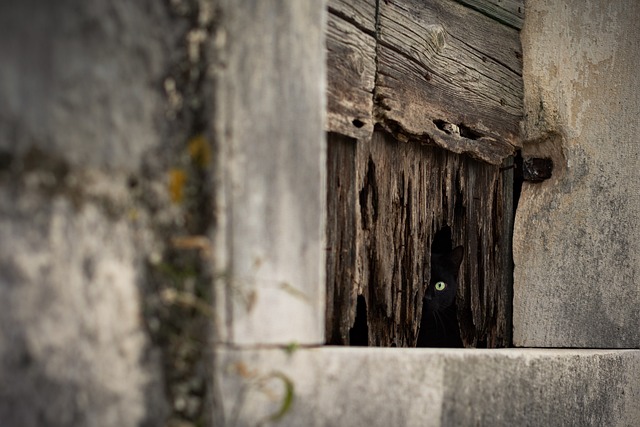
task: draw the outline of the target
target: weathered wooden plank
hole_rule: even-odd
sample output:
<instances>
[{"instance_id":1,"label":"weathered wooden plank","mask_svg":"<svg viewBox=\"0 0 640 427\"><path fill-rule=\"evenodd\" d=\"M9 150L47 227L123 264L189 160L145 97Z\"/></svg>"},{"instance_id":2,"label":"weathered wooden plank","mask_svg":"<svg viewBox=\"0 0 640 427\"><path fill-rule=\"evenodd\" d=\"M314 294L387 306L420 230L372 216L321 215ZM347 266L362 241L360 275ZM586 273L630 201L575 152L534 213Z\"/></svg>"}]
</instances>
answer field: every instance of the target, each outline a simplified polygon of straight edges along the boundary
<instances>
[{"instance_id":1,"label":"weathered wooden plank","mask_svg":"<svg viewBox=\"0 0 640 427\"><path fill-rule=\"evenodd\" d=\"M497 21L510 26L521 31L523 25L525 9L524 6L524 0L454 0L460 3L479 11Z\"/></svg>"},{"instance_id":2,"label":"weathered wooden plank","mask_svg":"<svg viewBox=\"0 0 640 427\"><path fill-rule=\"evenodd\" d=\"M356 262L356 229L355 225L357 204L356 179L356 140L334 133L328 133L327 166L327 243L326 247L327 263L327 309L325 335L327 344L340 345L349 344L349 330L352 326L355 318L356 298L358 290L355 282Z\"/></svg>"},{"instance_id":3,"label":"weathered wooden plank","mask_svg":"<svg viewBox=\"0 0 640 427\"><path fill-rule=\"evenodd\" d=\"M327 72L328 88L327 93L328 111L327 130L358 139L368 138L372 134L374 122L372 117L373 107L373 89L375 81L375 39L352 24L331 13L328 18L327 33Z\"/></svg>"},{"instance_id":4,"label":"weathered wooden plank","mask_svg":"<svg viewBox=\"0 0 640 427\"><path fill-rule=\"evenodd\" d=\"M512 262L510 245L513 216L513 173L512 169L484 164L468 159L461 163L458 175L457 190L460 198L454 199L458 207L450 218L454 240L465 246L465 259L461 267L458 296L458 314L462 339L466 346L491 348L509 346L511 341ZM513 161L508 158L504 165L510 165Z\"/></svg>"},{"instance_id":5,"label":"weathered wooden plank","mask_svg":"<svg viewBox=\"0 0 640 427\"><path fill-rule=\"evenodd\" d=\"M517 30L498 24L487 16L449 0L424 2L416 0L380 2L378 58L378 72L375 91L376 116L390 130L399 135L403 134L436 144L455 152L467 154L497 166L519 146L519 124L522 114L521 49Z\"/></svg>"},{"instance_id":6,"label":"weathered wooden plank","mask_svg":"<svg viewBox=\"0 0 640 427\"><path fill-rule=\"evenodd\" d=\"M451 226L453 245L465 246L465 258L460 271L458 309L463 341L468 346L507 347L510 342L511 324L508 316L511 291L509 242L511 229L512 191L511 171L431 146L412 142L400 143L387 133L376 131L371 140L356 143L356 186L354 194L341 201L349 203L358 195L354 211L336 207L329 215L342 230L334 229L330 247L334 253L327 271L339 278L330 282L329 292L339 285L342 293L334 297L328 316L337 316L327 325L332 325L330 344L349 343L348 327L353 325L357 293L366 299L369 345L408 347L415 346L422 310L422 300L430 269L430 250L435 233L445 225ZM351 181L351 147L343 144L332 155L335 159L330 171L342 177L330 178L329 186ZM329 197L344 196L346 189L335 188ZM354 269L350 251L355 249L356 257ZM356 242L349 245L346 239L354 237ZM340 256L336 251L339 247L346 251Z\"/></svg>"},{"instance_id":7,"label":"weathered wooden plank","mask_svg":"<svg viewBox=\"0 0 640 427\"><path fill-rule=\"evenodd\" d=\"M512 245L516 205L520 189L515 179L514 158L507 158L500 169L500 182L498 188L500 193L496 195L497 204L494 213L497 217L495 221L496 227L499 231L501 236L497 246L494 250L499 258L496 263L500 268L499 285L500 289L497 293L496 309L490 321L489 329L493 329L492 337L495 342L487 341L487 347L491 348L512 345L513 337L513 250Z\"/></svg>"},{"instance_id":8,"label":"weathered wooden plank","mask_svg":"<svg viewBox=\"0 0 640 427\"><path fill-rule=\"evenodd\" d=\"M380 132L375 132L371 141L359 144L357 153L359 206L357 212L357 262L358 266L356 280L366 301L370 345L408 347L415 346L419 321L424 291L421 286L424 273L429 271L429 249L432 234L431 209L438 208L422 204L439 198L433 192L433 198L429 197L429 183L436 177L431 173L436 169L428 167L425 153L434 148L412 144L398 144L390 135Z\"/></svg>"},{"instance_id":9,"label":"weathered wooden plank","mask_svg":"<svg viewBox=\"0 0 640 427\"><path fill-rule=\"evenodd\" d=\"M217 7L221 18L217 30L214 72L215 84L214 137L217 142L214 247L217 340L235 344L287 344L292 342L318 344L324 342L324 268L325 156L325 30L326 6L324 2L301 2L297 0L219 0Z\"/></svg>"},{"instance_id":10,"label":"weathered wooden plank","mask_svg":"<svg viewBox=\"0 0 640 427\"><path fill-rule=\"evenodd\" d=\"M330 13L346 21L351 23L367 34L374 36L375 34L377 0L328 0L328 9Z\"/></svg>"}]
</instances>

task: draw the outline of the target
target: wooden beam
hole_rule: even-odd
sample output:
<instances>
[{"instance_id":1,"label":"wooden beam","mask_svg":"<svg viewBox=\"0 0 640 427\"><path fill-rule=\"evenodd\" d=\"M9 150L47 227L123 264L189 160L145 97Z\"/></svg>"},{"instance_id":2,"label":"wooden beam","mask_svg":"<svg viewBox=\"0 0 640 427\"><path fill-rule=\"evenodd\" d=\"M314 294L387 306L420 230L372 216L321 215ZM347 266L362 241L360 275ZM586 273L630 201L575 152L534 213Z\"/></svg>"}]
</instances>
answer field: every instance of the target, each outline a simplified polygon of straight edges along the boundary
<instances>
[{"instance_id":1,"label":"wooden beam","mask_svg":"<svg viewBox=\"0 0 640 427\"><path fill-rule=\"evenodd\" d=\"M391 2L381 2L380 7L375 98L376 118L401 139L413 138L435 144L454 152L466 154L497 166L519 146L519 123L522 116L522 54L517 30L501 25L484 15L450 0L421 1L417 0L398 0Z\"/></svg>"},{"instance_id":2,"label":"wooden beam","mask_svg":"<svg viewBox=\"0 0 640 427\"><path fill-rule=\"evenodd\" d=\"M523 25L525 9L524 4L524 0L456 0L456 1L480 12L503 24L508 25L518 30L521 30Z\"/></svg>"},{"instance_id":3,"label":"wooden beam","mask_svg":"<svg viewBox=\"0 0 640 427\"><path fill-rule=\"evenodd\" d=\"M328 112L327 130L358 139L370 138L374 126L373 111L373 92L375 77L375 38L348 21L330 12L328 19L327 32L327 70L328 88L327 92Z\"/></svg>"}]
</instances>

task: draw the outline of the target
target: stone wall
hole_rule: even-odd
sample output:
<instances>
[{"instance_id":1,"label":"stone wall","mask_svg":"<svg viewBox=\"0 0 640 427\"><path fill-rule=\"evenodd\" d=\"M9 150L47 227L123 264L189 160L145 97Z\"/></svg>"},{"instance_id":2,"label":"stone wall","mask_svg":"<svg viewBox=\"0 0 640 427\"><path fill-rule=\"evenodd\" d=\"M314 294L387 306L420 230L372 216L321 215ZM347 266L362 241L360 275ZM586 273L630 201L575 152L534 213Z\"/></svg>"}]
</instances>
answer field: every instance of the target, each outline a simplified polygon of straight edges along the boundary
<instances>
[{"instance_id":1,"label":"stone wall","mask_svg":"<svg viewBox=\"0 0 640 427\"><path fill-rule=\"evenodd\" d=\"M80 1L54 2L36 1L4 1L0 6L0 95L0 319L0 426L98 426L159 425L176 413L176 382L165 377L165 368L178 359L172 351L177 345L162 335L171 318L164 313L171 308L170 269L177 270L177 255L170 255L173 238L199 233L206 227L192 225L199 211L188 203L196 181L188 144L197 134L197 116L204 107L190 107L204 91L190 76L202 70L202 57L192 56L206 41L211 12L197 2L119 1ZM192 41L193 34L205 34L201 41ZM201 417L193 411L185 419Z\"/></svg>"},{"instance_id":2,"label":"stone wall","mask_svg":"<svg viewBox=\"0 0 640 427\"><path fill-rule=\"evenodd\" d=\"M640 52L637 47L640 43L640 3L633 0L610 2L596 0L560 2L539 0L528 2L524 29L522 33L525 87L524 154L552 158L554 165L553 178L540 184L525 183L518 207L513 241L515 269L514 302L514 344L518 346L567 347L640 348L640 244L640 191L640 90Z\"/></svg>"}]
</instances>

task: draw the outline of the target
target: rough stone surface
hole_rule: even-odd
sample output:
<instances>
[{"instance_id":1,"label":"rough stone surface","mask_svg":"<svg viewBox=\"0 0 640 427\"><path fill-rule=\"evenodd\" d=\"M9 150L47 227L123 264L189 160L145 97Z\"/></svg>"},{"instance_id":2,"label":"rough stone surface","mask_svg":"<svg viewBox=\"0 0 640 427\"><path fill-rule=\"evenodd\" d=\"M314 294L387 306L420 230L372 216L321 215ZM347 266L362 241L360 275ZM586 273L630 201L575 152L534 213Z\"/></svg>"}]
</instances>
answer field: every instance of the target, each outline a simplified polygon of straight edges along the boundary
<instances>
[{"instance_id":1,"label":"rough stone surface","mask_svg":"<svg viewBox=\"0 0 640 427\"><path fill-rule=\"evenodd\" d=\"M614 2L596 0L559 2L548 0L527 1L526 18L522 34L525 90L524 155L553 158L554 168L552 178L539 184L525 183L518 208L514 234L514 342L517 346L640 348L640 246L640 192L640 119L640 73L640 29L637 18L640 14L640 3L634 0Z\"/></svg>"},{"instance_id":2,"label":"rough stone surface","mask_svg":"<svg viewBox=\"0 0 640 427\"><path fill-rule=\"evenodd\" d=\"M263 420L266 425L293 426L450 426L455 425L512 426L606 425L611 426L634 426L640 416L640 380L637 373L640 368L640 351L506 349L502 350L473 350L371 349L326 347L314 349L300 349L290 353L282 349L260 350L221 350L216 353L218 368L222 374L217 388L224 398L218 421L223 425L255 425ZM292 400L288 410L274 423L267 421L281 410L287 394L287 383L292 391Z\"/></svg>"},{"instance_id":3,"label":"rough stone surface","mask_svg":"<svg viewBox=\"0 0 640 427\"><path fill-rule=\"evenodd\" d=\"M157 242L153 227L162 217L174 218L159 207L168 197L154 201L157 208L152 219L140 193L166 194L163 171L149 168L161 162L148 160L163 147L167 106L163 86L181 29L172 24L168 4L151 0L130 3L126 1L70 0L54 4L45 0L7 1L0 3L0 99L0 308L0 426L119 426L160 425L168 413L160 358L148 335L144 315L145 264ZM157 177L142 184L144 174Z\"/></svg>"},{"instance_id":4,"label":"rough stone surface","mask_svg":"<svg viewBox=\"0 0 640 427\"><path fill-rule=\"evenodd\" d=\"M138 425L150 416L160 419L163 414L147 414L147 407L161 401L162 385L158 380L159 360L148 352L148 341L142 322L141 303L137 285L139 278L139 259L136 255L137 240L143 237L125 220L112 221L96 205L75 206L65 197L43 197L28 191L22 196L4 188L0 192L0 413L0 426L113 426Z\"/></svg>"},{"instance_id":5,"label":"rough stone surface","mask_svg":"<svg viewBox=\"0 0 640 427\"><path fill-rule=\"evenodd\" d=\"M163 117L162 80L166 71L167 54L173 46L168 46L174 29L168 24L167 7L161 2L147 1L131 3L126 1L104 2L100 0L70 1L62 5L40 0L9 0L0 4L0 50L3 64L0 68L0 148L21 154L35 146L69 159L72 163L89 164L123 170L131 170L138 166L143 155L159 138L157 120Z\"/></svg>"}]
</instances>

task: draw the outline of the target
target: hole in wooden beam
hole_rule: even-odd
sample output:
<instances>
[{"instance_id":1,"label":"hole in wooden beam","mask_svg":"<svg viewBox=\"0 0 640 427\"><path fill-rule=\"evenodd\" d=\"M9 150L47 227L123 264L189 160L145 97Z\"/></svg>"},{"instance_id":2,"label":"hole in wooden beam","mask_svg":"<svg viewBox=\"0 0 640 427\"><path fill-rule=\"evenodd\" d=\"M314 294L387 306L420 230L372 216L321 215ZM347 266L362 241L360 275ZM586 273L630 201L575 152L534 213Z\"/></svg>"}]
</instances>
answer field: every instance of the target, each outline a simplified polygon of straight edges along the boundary
<instances>
[{"instance_id":1,"label":"hole in wooden beam","mask_svg":"<svg viewBox=\"0 0 640 427\"><path fill-rule=\"evenodd\" d=\"M459 128L455 125L451 123L442 120L435 119L433 122L439 130L451 135L460 135Z\"/></svg>"},{"instance_id":2,"label":"hole in wooden beam","mask_svg":"<svg viewBox=\"0 0 640 427\"><path fill-rule=\"evenodd\" d=\"M366 123L358 119L354 119L352 122L353 126L355 126L357 128L362 128L365 124Z\"/></svg>"},{"instance_id":3,"label":"hole in wooden beam","mask_svg":"<svg viewBox=\"0 0 640 427\"><path fill-rule=\"evenodd\" d=\"M463 124L460 124L459 127L460 131L460 135L468 139L475 140L482 138L484 135L477 131Z\"/></svg>"},{"instance_id":4,"label":"hole in wooden beam","mask_svg":"<svg viewBox=\"0 0 640 427\"><path fill-rule=\"evenodd\" d=\"M436 119L432 121L438 129L450 135L458 136L466 138L472 140L477 140L485 136L476 130L462 123L457 125L443 120Z\"/></svg>"}]
</instances>

